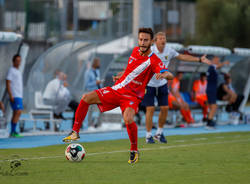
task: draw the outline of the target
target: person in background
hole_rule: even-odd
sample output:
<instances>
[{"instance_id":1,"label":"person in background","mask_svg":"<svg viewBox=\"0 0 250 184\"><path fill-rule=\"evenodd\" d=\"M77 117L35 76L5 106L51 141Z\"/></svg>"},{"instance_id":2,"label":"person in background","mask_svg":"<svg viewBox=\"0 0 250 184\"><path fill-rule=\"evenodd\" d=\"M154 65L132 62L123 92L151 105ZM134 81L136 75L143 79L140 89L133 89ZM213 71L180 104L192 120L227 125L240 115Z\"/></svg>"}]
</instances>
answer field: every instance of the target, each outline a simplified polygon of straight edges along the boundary
<instances>
[{"instance_id":1,"label":"person in background","mask_svg":"<svg viewBox=\"0 0 250 184\"><path fill-rule=\"evenodd\" d=\"M207 86L207 79L206 72L205 74L204 72L200 74L200 78L201 79L194 81L193 86L193 93L194 101L198 103L202 108L203 113L203 117L202 121L205 122L207 122L208 107L207 98L206 90Z\"/></svg>"},{"instance_id":2,"label":"person in background","mask_svg":"<svg viewBox=\"0 0 250 184\"><path fill-rule=\"evenodd\" d=\"M67 75L64 73L58 70L56 70L55 73L55 78L48 83L44 91L43 96L43 100L46 105L52 105L54 109L54 118L59 119L65 119L62 114L65 110L69 107L75 112L79 103L74 100L73 100L70 92L68 88ZM74 117L72 121L73 123L74 121Z\"/></svg>"},{"instance_id":3,"label":"person in background","mask_svg":"<svg viewBox=\"0 0 250 184\"><path fill-rule=\"evenodd\" d=\"M22 112L23 108L23 81L22 74L19 69L21 62L21 56L18 54L17 54L13 56L12 60L13 64L8 71L6 79L6 87L8 95L9 95L11 107L13 111L12 117L11 120L11 126L10 137L21 137L21 135L16 131L16 127Z\"/></svg>"},{"instance_id":4,"label":"person in background","mask_svg":"<svg viewBox=\"0 0 250 184\"><path fill-rule=\"evenodd\" d=\"M213 119L217 109L217 103L216 105L217 95L217 88L218 74L217 70L225 65L228 65L230 61L220 62L220 58L218 56L214 56L212 60L212 62L208 69L207 82L207 87L206 92L208 100L209 109L208 118L207 122L206 129L211 129L211 130L215 129L215 126L216 124Z\"/></svg>"},{"instance_id":5,"label":"person in background","mask_svg":"<svg viewBox=\"0 0 250 184\"><path fill-rule=\"evenodd\" d=\"M68 105L70 100L70 96L68 90L65 90L64 85L63 78L64 80L64 74L58 70L56 70L54 74L55 78L50 81L49 82L46 87L43 94L43 100L44 104L48 105L52 105L53 107L54 114L54 118L59 119L64 119L63 115L62 117L62 111L63 113L66 109Z\"/></svg>"},{"instance_id":6,"label":"person in background","mask_svg":"<svg viewBox=\"0 0 250 184\"><path fill-rule=\"evenodd\" d=\"M163 79L158 81L154 75L148 84L146 88L146 93L144 99L142 103L146 108L146 142L151 144L155 143L154 139L155 140L161 143L167 143L167 139L165 137L163 133L164 124L166 123L168 112L168 89L167 80ZM206 63L210 63L206 56L198 57L186 54L182 54L169 47L167 43L166 34L163 32L157 32L154 41L154 45L150 47L154 53L158 56L167 68L172 59L175 58L182 61ZM158 127L155 135L152 136L153 117L155 109L155 98L157 98L158 106L160 106L160 111L158 121Z\"/></svg>"},{"instance_id":7,"label":"person in background","mask_svg":"<svg viewBox=\"0 0 250 184\"><path fill-rule=\"evenodd\" d=\"M194 123L194 120L191 114L191 111L188 104L183 100L180 91L180 80L182 79L183 73L184 72L177 72L177 74L175 78L169 83L171 92L168 98L170 106L171 107L173 106L173 102L174 103L179 105L176 105L180 107L180 111L185 121L189 124Z\"/></svg>"},{"instance_id":8,"label":"person in background","mask_svg":"<svg viewBox=\"0 0 250 184\"><path fill-rule=\"evenodd\" d=\"M94 58L91 68L85 73L85 88L87 92L88 92L99 89L101 88L102 82L100 79L100 70L99 72L100 64L100 59L98 58ZM101 124L102 113L100 113L100 112L97 105L95 104L91 105L90 104L89 110L87 115L88 117L88 125L96 127L100 126ZM93 112L96 112L98 117L96 123L94 120L93 116Z\"/></svg>"},{"instance_id":9,"label":"person in background","mask_svg":"<svg viewBox=\"0 0 250 184\"><path fill-rule=\"evenodd\" d=\"M0 109L2 112L4 116L5 113L5 109L4 105L0 100Z\"/></svg>"},{"instance_id":10,"label":"person in background","mask_svg":"<svg viewBox=\"0 0 250 184\"><path fill-rule=\"evenodd\" d=\"M231 113L231 117L230 120L231 120L233 124L238 124L238 122L240 114L238 110L240 105L244 98L244 96L236 93L232 85L232 79L230 75L231 74L226 73L225 75L224 73L224 82L221 84L220 85L217 90L217 98L220 100L229 102L228 103L228 105L226 107L226 111Z\"/></svg>"}]
</instances>

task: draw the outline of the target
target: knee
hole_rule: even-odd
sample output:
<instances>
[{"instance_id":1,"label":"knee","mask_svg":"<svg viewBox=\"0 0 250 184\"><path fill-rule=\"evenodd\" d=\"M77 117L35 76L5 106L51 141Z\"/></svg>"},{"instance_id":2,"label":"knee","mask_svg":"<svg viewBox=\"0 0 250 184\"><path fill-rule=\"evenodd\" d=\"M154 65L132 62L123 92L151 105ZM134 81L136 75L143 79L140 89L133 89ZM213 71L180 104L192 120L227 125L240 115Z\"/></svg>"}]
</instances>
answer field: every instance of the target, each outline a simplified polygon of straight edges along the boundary
<instances>
[{"instance_id":1,"label":"knee","mask_svg":"<svg viewBox=\"0 0 250 184\"><path fill-rule=\"evenodd\" d=\"M169 106L162 106L160 109L162 113L167 113L169 108L167 107Z\"/></svg>"},{"instance_id":2,"label":"knee","mask_svg":"<svg viewBox=\"0 0 250 184\"><path fill-rule=\"evenodd\" d=\"M146 107L146 113L147 115L151 115L151 117L154 113L155 109L155 107Z\"/></svg>"},{"instance_id":3,"label":"knee","mask_svg":"<svg viewBox=\"0 0 250 184\"><path fill-rule=\"evenodd\" d=\"M124 123L127 124L131 124L134 120L132 116L126 115L124 117Z\"/></svg>"},{"instance_id":4,"label":"knee","mask_svg":"<svg viewBox=\"0 0 250 184\"><path fill-rule=\"evenodd\" d=\"M86 95L85 93L82 97L82 100L87 103L89 103L90 100L88 92Z\"/></svg>"}]
</instances>

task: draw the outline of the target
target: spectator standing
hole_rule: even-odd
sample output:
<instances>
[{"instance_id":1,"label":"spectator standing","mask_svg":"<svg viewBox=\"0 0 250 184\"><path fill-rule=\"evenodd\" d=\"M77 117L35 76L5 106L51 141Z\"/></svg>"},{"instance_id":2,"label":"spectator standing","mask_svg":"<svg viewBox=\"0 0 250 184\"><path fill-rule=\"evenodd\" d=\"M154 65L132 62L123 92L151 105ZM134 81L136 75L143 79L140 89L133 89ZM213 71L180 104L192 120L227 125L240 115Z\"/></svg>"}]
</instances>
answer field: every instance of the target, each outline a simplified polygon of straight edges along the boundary
<instances>
[{"instance_id":1,"label":"spectator standing","mask_svg":"<svg viewBox=\"0 0 250 184\"><path fill-rule=\"evenodd\" d=\"M206 92L208 100L209 108L208 118L207 122L206 129L215 129L215 127L216 123L213 120L215 114L217 109L217 103L216 105L217 95L217 88L218 74L217 70L223 66L230 63L228 62L230 61L226 61L222 63L221 64L220 59L218 56L214 56L212 60L212 64L210 65L208 69L207 82L207 87Z\"/></svg>"},{"instance_id":2,"label":"spectator standing","mask_svg":"<svg viewBox=\"0 0 250 184\"><path fill-rule=\"evenodd\" d=\"M6 79L6 87L10 100L10 102L13 112L11 120L11 126L10 137L21 137L19 133L17 133L16 128L18 122L22 112L23 108L23 81L22 74L19 69L19 67L21 63L21 56L18 54L17 54L13 56L12 60L13 64L8 71Z\"/></svg>"},{"instance_id":3,"label":"spectator standing","mask_svg":"<svg viewBox=\"0 0 250 184\"><path fill-rule=\"evenodd\" d=\"M100 59L98 58L94 58L91 68L85 73L85 87L87 92L88 92L102 88L101 87L102 82L100 79L100 70L99 72L100 64ZM97 105L95 104L91 105L90 104L89 110L87 115L88 117L88 125L96 127L100 126L101 124L102 113L100 113L100 112ZM93 116L93 112L96 112L98 116L97 121L97 122L94 121Z\"/></svg>"}]
</instances>

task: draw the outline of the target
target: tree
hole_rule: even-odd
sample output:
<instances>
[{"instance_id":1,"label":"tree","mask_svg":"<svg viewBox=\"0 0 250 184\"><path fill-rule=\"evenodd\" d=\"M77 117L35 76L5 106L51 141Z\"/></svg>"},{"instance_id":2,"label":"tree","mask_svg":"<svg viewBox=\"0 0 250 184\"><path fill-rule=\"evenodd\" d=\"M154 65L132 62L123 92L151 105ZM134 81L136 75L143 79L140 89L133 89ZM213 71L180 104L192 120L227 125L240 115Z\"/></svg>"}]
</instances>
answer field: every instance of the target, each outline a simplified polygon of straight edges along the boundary
<instances>
[{"instance_id":1,"label":"tree","mask_svg":"<svg viewBox=\"0 0 250 184\"><path fill-rule=\"evenodd\" d=\"M197 18L196 31L197 35L196 40L196 44L202 44L209 45L222 46L230 48L239 47L243 47L250 48L250 0L197 0Z\"/></svg>"}]
</instances>

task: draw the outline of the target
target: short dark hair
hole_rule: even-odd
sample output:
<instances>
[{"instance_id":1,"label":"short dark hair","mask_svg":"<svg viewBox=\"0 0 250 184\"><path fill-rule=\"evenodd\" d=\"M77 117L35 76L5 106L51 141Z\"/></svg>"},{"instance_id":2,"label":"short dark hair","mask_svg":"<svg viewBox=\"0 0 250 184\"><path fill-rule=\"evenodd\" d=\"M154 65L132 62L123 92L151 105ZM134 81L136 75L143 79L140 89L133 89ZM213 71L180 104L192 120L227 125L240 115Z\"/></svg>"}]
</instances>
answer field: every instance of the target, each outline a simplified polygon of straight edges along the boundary
<instances>
[{"instance_id":1,"label":"short dark hair","mask_svg":"<svg viewBox=\"0 0 250 184\"><path fill-rule=\"evenodd\" d=\"M145 33L150 34L151 39L155 38L154 37L154 34L152 28L148 28L143 27L139 28L138 35L141 33Z\"/></svg>"},{"instance_id":2,"label":"short dark hair","mask_svg":"<svg viewBox=\"0 0 250 184\"><path fill-rule=\"evenodd\" d=\"M14 63L17 57L22 57L18 54L15 54L12 59L12 60Z\"/></svg>"},{"instance_id":3,"label":"short dark hair","mask_svg":"<svg viewBox=\"0 0 250 184\"><path fill-rule=\"evenodd\" d=\"M230 74L229 73L225 73L224 76L224 80L227 80L231 78Z\"/></svg>"},{"instance_id":4,"label":"short dark hair","mask_svg":"<svg viewBox=\"0 0 250 184\"><path fill-rule=\"evenodd\" d=\"M200 75L200 77L204 77L207 76L205 72L201 72Z\"/></svg>"}]
</instances>

